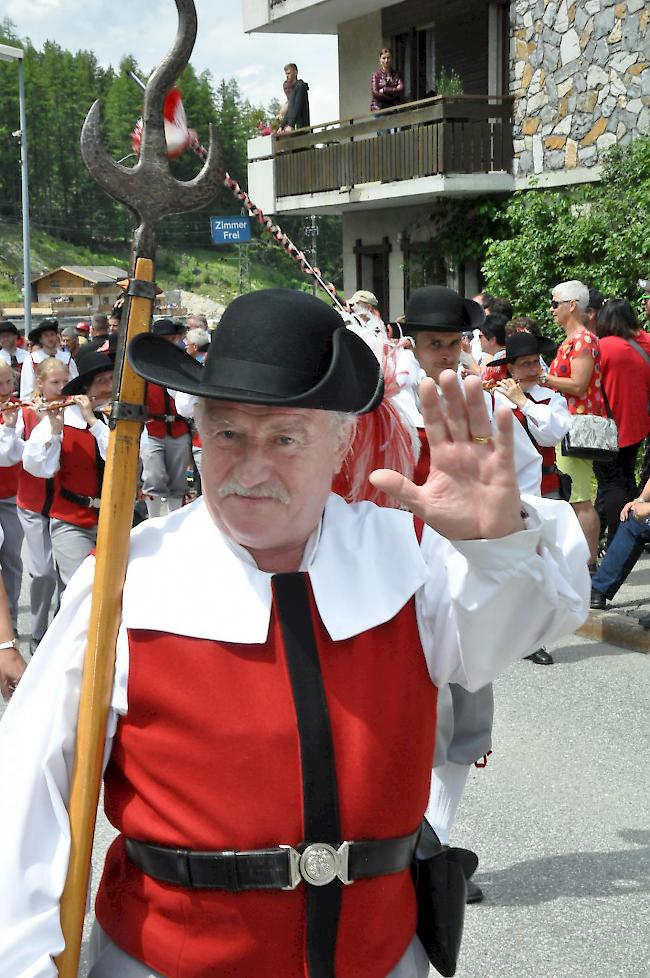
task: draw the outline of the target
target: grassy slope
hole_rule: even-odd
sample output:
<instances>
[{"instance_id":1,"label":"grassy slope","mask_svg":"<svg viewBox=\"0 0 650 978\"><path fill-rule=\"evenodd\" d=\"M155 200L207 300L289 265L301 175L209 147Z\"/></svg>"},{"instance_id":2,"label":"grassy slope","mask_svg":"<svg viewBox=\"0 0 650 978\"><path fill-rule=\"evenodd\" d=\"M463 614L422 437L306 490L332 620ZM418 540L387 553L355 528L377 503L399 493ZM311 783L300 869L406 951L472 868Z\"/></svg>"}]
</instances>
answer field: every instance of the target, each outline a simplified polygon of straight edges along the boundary
<instances>
[{"instance_id":1,"label":"grassy slope","mask_svg":"<svg viewBox=\"0 0 650 978\"><path fill-rule=\"evenodd\" d=\"M163 289L182 288L205 295L217 301L226 303L237 294L239 281L238 258L234 248L230 254L220 249L207 247L182 250L161 248L158 257L157 282ZM112 265L128 269L129 257L128 249L115 246L112 250L99 252L55 238L41 231L31 231L31 266L33 275L64 265ZM296 265L274 245L256 242L250 246L251 289L279 286L299 286L307 281ZM15 283L17 276L22 276L22 239L20 226L0 221L0 305L20 303L20 293Z\"/></svg>"}]
</instances>

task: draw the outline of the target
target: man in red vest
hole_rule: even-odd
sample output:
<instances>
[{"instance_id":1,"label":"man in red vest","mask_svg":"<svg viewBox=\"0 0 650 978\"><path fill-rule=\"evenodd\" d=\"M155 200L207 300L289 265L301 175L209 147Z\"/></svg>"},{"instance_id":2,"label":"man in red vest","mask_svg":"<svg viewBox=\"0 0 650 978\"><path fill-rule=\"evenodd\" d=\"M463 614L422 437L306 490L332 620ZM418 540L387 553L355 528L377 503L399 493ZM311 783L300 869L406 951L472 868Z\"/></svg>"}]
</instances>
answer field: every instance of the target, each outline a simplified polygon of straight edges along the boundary
<instances>
[{"instance_id":1,"label":"man in red vest","mask_svg":"<svg viewBox=\"0 0 650 978\"><path fill-rule=\"evenodd\" d=\"M142 476L144 497L149 517L160 516L162 499L166 499L169 512L181 508L187 489L187 473L191 460L191 440L189 423L177 410L174 399L166 387L150 382L147 386L147 407L149 419L146 425L146 433L143 438L141 452L143 468ZM179 344L185 334L185 326L170 319L161 319L153 323L152 334L175 346Z\"/></svg>"},{"instance_id":2,"label":"man in red vest","mask_svg":"<svg viewBox=\"0 0 650 978\"><path fill-rule=\"evenodd\" d=\"M543 637L549 641L575 629L586 616L589 593L584 541L570 506L519 496L514 472L510 412L501 413L494 435L478 380L469 379L464 397L453 372L440 378L444 404L431 380L421 386L421 404L432 452L429 479L419 488L394 470L375 471L371 480L402 503L404 510L348 503L329 490L351 444L357 415L374 410L384 387L375 355L326 304L304 293L278 289L242 295L224 313L204 366L162 338L145 333L130 344L130 363L148 382L199 397L196 414L203 445L203 497L160 522L145 521L133 534L125 586L106 750L104 808L119 833L109 850L97 900L90 978L172 976L176 978L425 978L429 965L416 932L417 906L409 867L427 800L434 746L437 688L453 680L475 690ZM66 814L75 716L94 565L91 556L70 584L61 610L18 687L0 728L0 779L13 803L0 806L0 958L7 974L55 978L51 957L61 950L58 900L66 870L69 841ZM192 613L165 594L188 561L198 569Z\"/></svg>"}]
</instances>

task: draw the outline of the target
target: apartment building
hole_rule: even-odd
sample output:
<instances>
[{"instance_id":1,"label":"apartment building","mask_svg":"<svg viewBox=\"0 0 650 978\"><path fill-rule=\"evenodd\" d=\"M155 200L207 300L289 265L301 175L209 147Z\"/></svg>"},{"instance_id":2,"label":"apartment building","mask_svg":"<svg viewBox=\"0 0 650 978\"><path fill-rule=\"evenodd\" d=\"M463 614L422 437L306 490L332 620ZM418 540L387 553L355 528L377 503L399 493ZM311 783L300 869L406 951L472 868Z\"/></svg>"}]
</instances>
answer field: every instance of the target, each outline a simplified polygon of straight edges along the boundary
<instances>
[{"instance_id":1,"label":"apartment building","mask_svg":"<svg viewBox=\"0 0 650 978\"><path fill-rule=\"evenodd\" d=\"M480 286L477 262L454 264L436 247L436 228L448 199L507 194L534 186L559 186L599 180L604 151L650 132L650 7L642 0L417 0L243 0L245 31L337 35L339 62L339 120L312 120L312 127L290 135L258 137L249 142L249 184L251 195L268 214L342 214L344 253L344 291L349 295L358 288L369 288L379 296L384 316L400 316L410 289L423 284L448 284L471 296ZM397 66L405 80L405 104L377 118L369 112L370 81L382 46L391 46Z\"/></svg>"}]
</instances>

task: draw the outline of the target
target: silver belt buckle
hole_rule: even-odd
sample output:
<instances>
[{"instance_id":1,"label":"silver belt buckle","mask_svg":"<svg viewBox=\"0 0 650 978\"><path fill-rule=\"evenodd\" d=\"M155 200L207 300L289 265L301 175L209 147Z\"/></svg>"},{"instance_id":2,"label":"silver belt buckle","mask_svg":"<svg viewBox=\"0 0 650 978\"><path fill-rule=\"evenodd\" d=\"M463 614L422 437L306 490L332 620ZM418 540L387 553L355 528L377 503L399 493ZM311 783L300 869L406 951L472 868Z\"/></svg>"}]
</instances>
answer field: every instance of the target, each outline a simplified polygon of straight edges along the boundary
<instances>
[{"instance_id":1,"label":"silver belt buckle","mask_svg":"<svg viewBox=\"0 0 650 978\"><path fill-rule=\"evenodd\" d=\"M89 496L89 507L95 509L99 509L101 504L101 498L99 497L93 498Z\"/></svg>"},{"instance_id":2,"label":"silver belt buckle","mask_svg":"<svg viewBox=\"0 0 650 978\"><path fill-rule=\"evenodd\" d=\"M327 843L313 843L307 846L302 854L292 847L280 844L279 848L287 850L289 864L290 884L282 889L293 890L302 881L314 886L325 886L337 878L346 885L353 883L348 876L348 862L350 841L345 841L337 849Z\"/></svg>"}]
</instances>

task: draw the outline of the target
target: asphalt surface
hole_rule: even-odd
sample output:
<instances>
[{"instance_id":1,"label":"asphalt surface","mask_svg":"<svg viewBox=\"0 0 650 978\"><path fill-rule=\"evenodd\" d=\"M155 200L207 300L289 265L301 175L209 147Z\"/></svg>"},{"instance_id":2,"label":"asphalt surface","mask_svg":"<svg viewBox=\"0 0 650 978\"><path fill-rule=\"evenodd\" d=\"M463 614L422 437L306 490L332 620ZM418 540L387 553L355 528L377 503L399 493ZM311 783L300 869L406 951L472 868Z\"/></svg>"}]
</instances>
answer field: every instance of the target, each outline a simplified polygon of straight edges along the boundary
<instances>
[{"instance_id":1,"label":"asphalt surface","mask_svg":"<svg viewBox=\"0 0 650 978\"><path fill-rule=\"evenodd\" d=\"M473 848L481 859L475 879L485 891L485 902L467 908L465 935L457 976L463 978L643 978L650 975L650 873L649 774L650 656L574 636L554 647L555 665L546 668L524 661L512 665L495 686L496 708L493 754L485 770L471 770L451 842ZM629 583L638 590L629 598L621 592L621 613L631 612L647 600L650 560L643 558L638 570L640 583ZM101 815L98 825L93 876L96 885L112 830ZM25 608L20 617L21 633L28 634ZM80 977L86 977L85 950Z\"/></svg>"}]
</instances>

